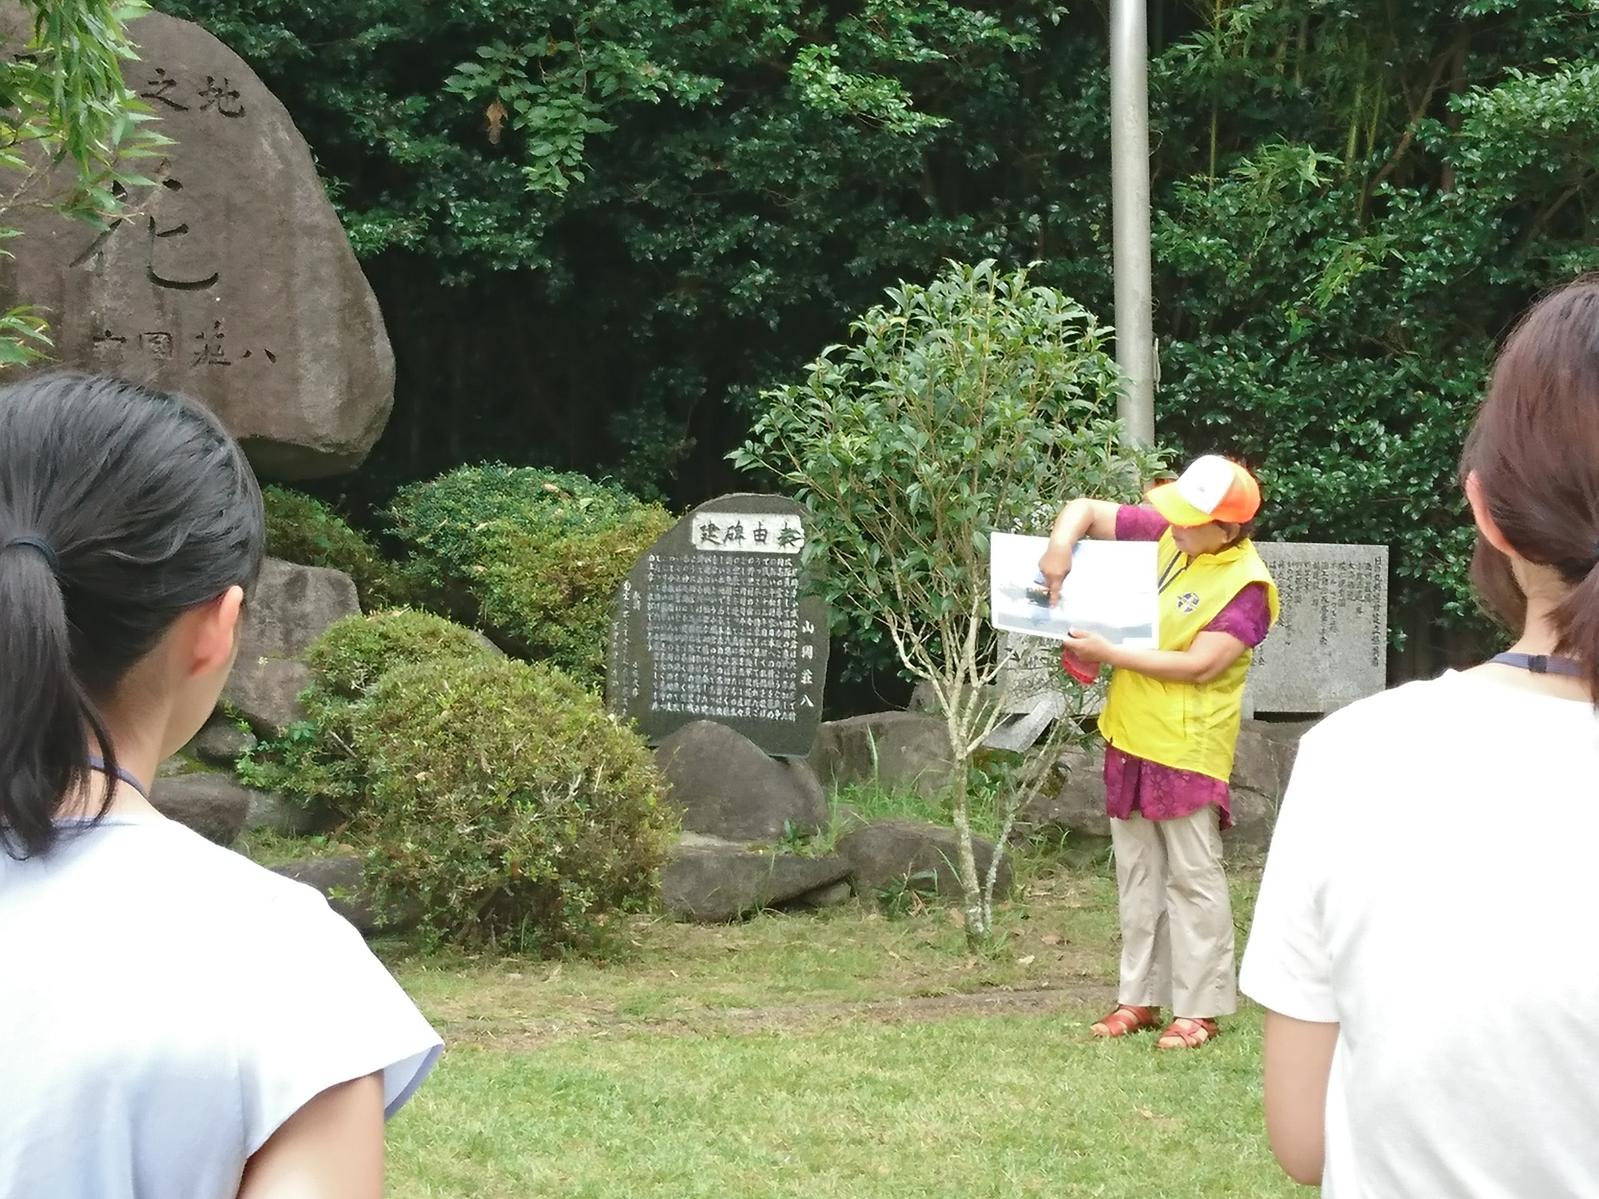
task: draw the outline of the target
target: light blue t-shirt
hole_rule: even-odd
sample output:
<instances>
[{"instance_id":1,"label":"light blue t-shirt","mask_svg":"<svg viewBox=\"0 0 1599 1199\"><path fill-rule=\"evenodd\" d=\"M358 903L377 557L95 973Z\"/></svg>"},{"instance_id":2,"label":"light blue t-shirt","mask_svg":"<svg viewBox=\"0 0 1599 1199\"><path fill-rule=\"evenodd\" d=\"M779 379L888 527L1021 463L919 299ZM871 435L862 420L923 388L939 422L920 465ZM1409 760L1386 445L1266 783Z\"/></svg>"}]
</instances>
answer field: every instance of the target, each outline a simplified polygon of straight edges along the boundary
<instances>
[{"instance_id":1,"label":"light blue t-shirt","mask_svg":"<svg viewBox=\"0 0 1599 1199\"><path fill-rule=\"evenodd\" d=\"M356 932L313 889L275 874L163 817L117 816L71 835L47 857L18 862L0 854L0 1199L234 1199L246 1160L300 1107L329 1086L382 1071L387 1115L393 1115L420 1084L442 1051L441 1040Z\"/></svg>"}]
</instances>

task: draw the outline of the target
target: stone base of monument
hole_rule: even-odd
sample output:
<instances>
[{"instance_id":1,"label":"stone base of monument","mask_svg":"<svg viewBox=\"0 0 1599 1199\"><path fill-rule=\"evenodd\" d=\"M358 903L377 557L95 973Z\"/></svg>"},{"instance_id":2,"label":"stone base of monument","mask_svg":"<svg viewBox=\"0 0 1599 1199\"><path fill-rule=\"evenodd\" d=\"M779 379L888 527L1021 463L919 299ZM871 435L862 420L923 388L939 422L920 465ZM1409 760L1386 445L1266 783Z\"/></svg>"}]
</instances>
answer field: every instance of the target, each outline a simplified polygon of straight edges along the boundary
<instances>
[{"instance_id":1,"label":"stone base of monument","mask_svg":"<svg viewBox=\"0 0 1599 1199\"><path fill-rule=\"evenodd\" d=\"M661 877L661 897L667 911L681 919L705 922L727 922L758 911L794 903L815 906L815 894L844 880L851 868L843 857L806 857L761 846L686 832L670 855Z\"/></svg>"},{"instance_id":2,"label":"stone base of monument","mask_svg":"<svg viewBox=\"0 0 1599 1199\"><path fill-rule=\"evenodd\" d=\"M737 731L713 721L696 721L678 730L659 744L655 758L668 784L668 800L681 812L684 831L734 842L776 842L795 835L812 836L821 831L827 821L828 801L813 771L805 761L776 759Z\"/></svg>"},{"instance_id":3,"label":"stone base of monument","mask_svg":"<svg viewBox=\"0 0 1599 1199\"><path fill-rule=\"evenodd\" d=\"M914 712L889 711L821 724L809 761L824 786L833 789L850 784L876 782L889 789L913 790L927 799L937 799L950 788L955 766L944 721Z\"/></svg>"},{"instance_id":4,"label":"stone base of monument","mask_svg":"<svg viewBox=\"0 0 1599 1199\"><path fill-rule=\"evenodd\" d=\"M1279 806L1291 772L1300 737L1312 725L1308 722L1272 722L1246 720L1241 731L1232 780L1233 827L1223 834L1226 853L1233 857L1259 856L1267 850ZM1102 743L1091 749L1066 751L1059 759L1064 781L1057 791L1032 796L1018 817L1017 828L1020 836L1052 831L1067 833L1069 849L1072 841L1096 849L1108 844L1111 824L1105 813L1104 750Z\"/></svg>"},{"instance_id":5,"label":"stone base of monument","mask_svg":"<svg viewBox=\"0 0 1599 1199\"><path fill-rule=\"evenodd\" d=\"M959 898L962 893L956 866L958 859L958 839L955 829L921 822L892 820L867 824L841 838L837 851L848 863L851 881L858 895L874 895L895 886L903 885L945 898ZM973 837L979 880L985 878L994 852L993 843ZM1014 879L1008 854L1000 862L994 894L998 898L1008 894Z\"/></svg>"}]
</instances>

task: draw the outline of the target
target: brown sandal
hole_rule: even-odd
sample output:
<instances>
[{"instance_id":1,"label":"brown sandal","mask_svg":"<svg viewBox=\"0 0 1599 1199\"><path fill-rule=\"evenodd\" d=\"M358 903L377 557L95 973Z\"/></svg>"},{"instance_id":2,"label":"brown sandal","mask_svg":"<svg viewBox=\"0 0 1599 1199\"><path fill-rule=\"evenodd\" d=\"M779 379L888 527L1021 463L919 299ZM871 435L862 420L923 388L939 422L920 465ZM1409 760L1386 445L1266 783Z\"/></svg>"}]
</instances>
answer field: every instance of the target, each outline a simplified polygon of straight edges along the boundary
<instances>
[{"instance_id":1,"label":"brown sandal","mask_svg":"<svg viewBox=\"0 0 1599 1199\"><path fill-rule=\"evenodd\" d=\"M1219 1035L1220 1029L1216 1021L1203 1018L1175 1018L1162 1033L1156 1044L1158 1049L1191 1049L1200 1047Z\"/></svg>"},{"instance_id":2,"label":"brown sandal","mask_svg":"<svg viewBox=\"0 0 1599 1199\"><path fill-rule=\"evenodd\" d=\"M1105 1038L1119 1038L1131 1033L1153 1028L1159 1023L1159 1008L1123 1004L1091 1027L1093 1036Z\"/></svg>"}]
</instances>

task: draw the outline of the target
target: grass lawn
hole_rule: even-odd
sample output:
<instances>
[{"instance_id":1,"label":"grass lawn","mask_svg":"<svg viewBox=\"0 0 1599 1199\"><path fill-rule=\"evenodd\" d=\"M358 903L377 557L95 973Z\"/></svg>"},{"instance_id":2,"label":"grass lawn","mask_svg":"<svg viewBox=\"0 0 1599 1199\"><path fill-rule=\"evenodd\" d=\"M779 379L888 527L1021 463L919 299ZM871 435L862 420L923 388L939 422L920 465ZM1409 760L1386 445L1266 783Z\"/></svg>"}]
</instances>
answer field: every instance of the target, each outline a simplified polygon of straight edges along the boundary
<instances>
[{"instance_id":1,"label":"grass lawn","mask_svg":"<svg viewBox=\"0 0 1599 1199\"><path fill-rule=\"evenodd\" d=\"M401 1199L567 1197L573 1199L799 1197L974 1199L990 1196L1284 1196L1301 1193L1279 1175L1263 1140L1259 1093L1260 1016L1246 1008L1216 1044L1192 1053L1156 1053L1149 1035L1114 1044L1093 1041L1085 1028L1111 1002L1115 967L1114 885L1103 870L1059 870L1029 877L1025 899L1004 909L1004 946L990 954L970 957L949 910L935 907L894 920L861 903L813 916L769 916L731 927L693 927L644 918L625 923L605 959L558 962L413 956L400 944L379 947L451 1046L435 1075L390 1128L390 1194ZM1255 883L1245 874L1234 885L1239 917L1249 912Z\"/></svg>"}]
</instances>

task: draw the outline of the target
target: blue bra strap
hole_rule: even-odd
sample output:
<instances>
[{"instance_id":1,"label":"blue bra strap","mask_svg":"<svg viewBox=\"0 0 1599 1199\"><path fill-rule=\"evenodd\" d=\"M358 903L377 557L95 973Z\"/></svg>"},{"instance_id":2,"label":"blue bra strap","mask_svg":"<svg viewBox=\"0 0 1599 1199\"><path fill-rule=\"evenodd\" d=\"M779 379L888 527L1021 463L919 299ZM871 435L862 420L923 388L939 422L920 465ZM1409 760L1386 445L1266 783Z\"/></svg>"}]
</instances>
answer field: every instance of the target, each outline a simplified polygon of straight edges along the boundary
<instances>
[{"instance_id":1,"label":"blue bra strap","mask_svg":"<svg viewBox=\"0 0 1599 1199\"><path fill-rule=\"evenodd\" d=\"M1583 664L1575 659L1565 657L1544 655L1534 655L1507 652L1494 656L1490 662L1526 670L1536 674L1552 674L1573 677L1582 677L1585 673Z\"/></svg>"},{"instance_id":2,"label":"blue bra strap","mask_svg":"<svg viewBox=\"0 0 1599 1199\"><path fill-rule=\"evenodd\" d=\"M115 771L116 778L132 787L143 797L148 800L149 796L148 789L134 776L119 766ZM90 768L101 773L108 773L107 766L103 759L94 755L89 755L88 762Z\"/></svg>"}]
</instances>

